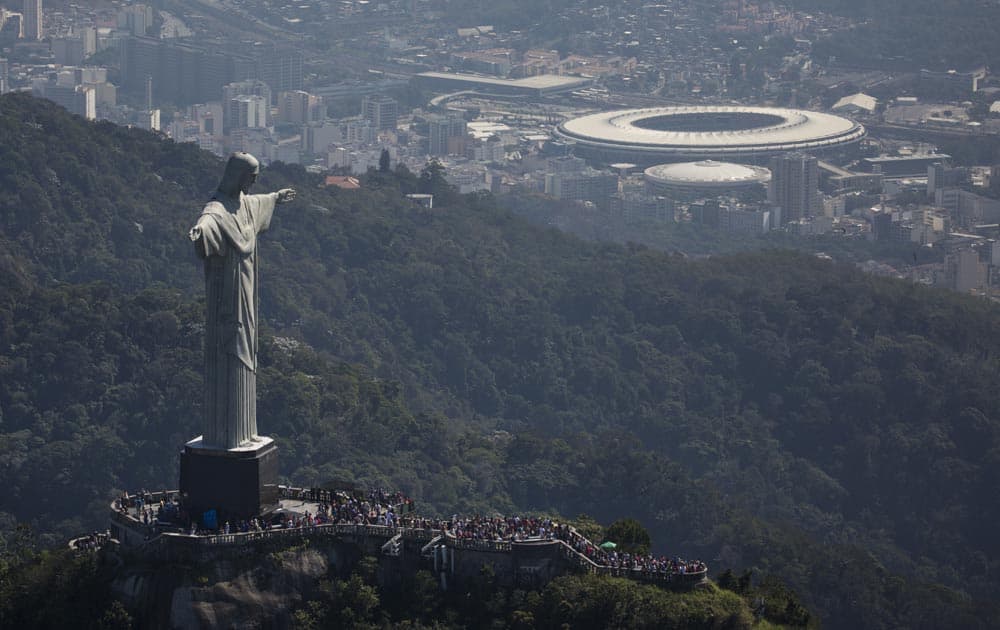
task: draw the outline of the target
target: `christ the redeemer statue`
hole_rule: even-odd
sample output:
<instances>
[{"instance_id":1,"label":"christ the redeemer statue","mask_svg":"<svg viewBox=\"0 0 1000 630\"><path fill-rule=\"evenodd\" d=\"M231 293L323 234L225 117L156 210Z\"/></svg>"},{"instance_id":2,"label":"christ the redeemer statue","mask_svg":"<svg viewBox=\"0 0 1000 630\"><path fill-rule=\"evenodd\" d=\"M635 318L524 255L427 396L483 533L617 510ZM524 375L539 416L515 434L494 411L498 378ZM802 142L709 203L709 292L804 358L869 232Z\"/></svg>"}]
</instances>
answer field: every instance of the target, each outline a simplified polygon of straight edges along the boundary
<instances>
[{"instance_id":1,"label":"christ the redeemer statue","mask_svg":"<svg viewBox=\"0 0 1000 630\"><path fill-rule=\"evenodd\" d=\"M256 387L259 285L257 251L257 238L269 225L276 204L292 201L295 197L294 189L283 189L273 193L250 195L249 190L259 174L259 163L251 154L240 152L230 155L221 182L189 234L199 257L203 259L206 279L205 399L202 447L227 450L253 446L258 440L256 417Z\"/></svg>"}]
</instances>

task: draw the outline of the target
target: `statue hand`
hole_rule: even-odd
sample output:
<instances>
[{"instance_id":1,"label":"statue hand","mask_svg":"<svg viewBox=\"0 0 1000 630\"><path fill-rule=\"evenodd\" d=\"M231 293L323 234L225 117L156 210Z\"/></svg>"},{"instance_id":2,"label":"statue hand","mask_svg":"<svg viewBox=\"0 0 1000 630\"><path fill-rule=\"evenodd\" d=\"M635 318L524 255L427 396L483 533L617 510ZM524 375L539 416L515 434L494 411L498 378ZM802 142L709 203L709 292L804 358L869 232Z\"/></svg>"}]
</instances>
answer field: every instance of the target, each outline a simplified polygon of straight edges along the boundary
<instances>
[{"instance_id":1,"label":"statue hand","mask_svg":"<svg viewBox=\"0 0 1000 630\"><path fill-rule=\"evenodd\" d=\"M277 203L287 203L292 201L296 198L296 194L295 190L290 188L285 188L287 189L282 189L277 192Z\"/></svg>"}]
</instances>

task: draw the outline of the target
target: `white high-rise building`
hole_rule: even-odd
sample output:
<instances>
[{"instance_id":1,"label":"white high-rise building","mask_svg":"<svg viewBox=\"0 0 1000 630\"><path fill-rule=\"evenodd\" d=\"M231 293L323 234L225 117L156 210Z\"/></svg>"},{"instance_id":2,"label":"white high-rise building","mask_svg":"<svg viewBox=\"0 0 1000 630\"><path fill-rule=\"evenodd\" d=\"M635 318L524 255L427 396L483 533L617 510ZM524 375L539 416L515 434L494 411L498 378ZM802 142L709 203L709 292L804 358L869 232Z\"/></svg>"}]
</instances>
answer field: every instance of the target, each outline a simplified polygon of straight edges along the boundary
<instances>
[{"instance_id":1,"label":"white high-rise building","mask_svg":"<svg viewBox=\"0 0 1000 630\"><path fill-rule=\"evenodd\" d=\"M267 113L270 106L264 96L243 94L235 97L228 101L228 107L225 119L226 126L231 129L237 128L262 129L267 127Z\"/></svg>"},{"instance_id":2,"label":"white high-rise building","mask_svg":"<svg viewBox=\"0 0 1000 630\"><path fill-rule=\"evenodd\" d=\"M238 123L239 118L231 115L232 101L239 96L257 96L263 99L264 118L265 122L259 127L267 127L271 125L271 109L272 93L270 87L262 81L256 80L247 80L227 84L222 87L223 101L226 108L226 115L224 119L224 131L227 135L230 129L245 126Z\"/></svg>"},{"instance_id":3,"label":"white high-rise building","mask_svg":"<svg viewBox=\"0 0 1000 630\"><path fill-rule=\"evenodd\" d=\"M97 29L92 26L86 26L81 28L80 28L77 34L81 39L83 46L83 52L85 57L89 57L97 52Z\"/></svg>"},{"instance_id":4,"label":"white high-rise building","mask_svg":"<svg viewBox=\"0 0 1000 630\"><path fill-rule=\"evenodd\" d=\"M134 125L139 128L151 131L161 131L160 109L151 109L149 110L141 110L134 113Z\"/></svg>"},{"instance_id":5,"label":"white high-rise building","mask_svg":"<svg viewBox=\"0 0 1000 630\"><path fill-rule=\"evenodd\" d=\"M300 90L280 92L278 98L278 118L282 123L305 124L322 120L325 116L325 109L321 98Z\"/></svg>"}]
</instances>

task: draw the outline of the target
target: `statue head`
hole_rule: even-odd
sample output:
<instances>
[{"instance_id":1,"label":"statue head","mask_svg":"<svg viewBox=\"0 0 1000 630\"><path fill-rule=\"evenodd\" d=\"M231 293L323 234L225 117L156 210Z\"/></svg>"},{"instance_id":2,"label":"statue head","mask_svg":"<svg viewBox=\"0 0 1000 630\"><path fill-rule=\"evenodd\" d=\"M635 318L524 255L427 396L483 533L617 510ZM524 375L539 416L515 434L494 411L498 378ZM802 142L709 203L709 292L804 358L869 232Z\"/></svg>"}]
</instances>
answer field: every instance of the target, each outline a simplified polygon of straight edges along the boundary
<instances>
[{"instance_id":1,"label":"statue head","mask_svg":"<svg viewBox=\"0 0 1000 630\"><path fill-rule=\"evenodd\" d=\"M250 154L245 152L234 152L228 159L223 177L218 187L219 191L230 197L238 197L240 192L248 193L251 185L255 182L260 169L258 160Z\"/></svg>"}]
</instances>

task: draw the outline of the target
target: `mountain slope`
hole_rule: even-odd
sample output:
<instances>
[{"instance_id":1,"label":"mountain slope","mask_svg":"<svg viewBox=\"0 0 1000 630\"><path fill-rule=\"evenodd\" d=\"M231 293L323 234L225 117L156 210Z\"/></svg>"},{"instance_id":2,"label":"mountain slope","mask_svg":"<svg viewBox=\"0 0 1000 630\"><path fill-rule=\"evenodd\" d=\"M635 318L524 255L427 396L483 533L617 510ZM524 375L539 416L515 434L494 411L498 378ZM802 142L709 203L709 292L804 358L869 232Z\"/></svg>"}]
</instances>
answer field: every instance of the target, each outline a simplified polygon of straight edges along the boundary
<instances>
[{"instance_id":1,"label":"mountain slope","mask_svg":"<svg viewBox=\"0 0 1000 630\"><path fill-rule=\"evenodd\" d=\"M374 174L358 193L319 189L319 180L296 167L276 165L262 171L261 189L296 186L300 200L280 209L262 243L264 337L260 383L260 427L280 440L284 476L303 484L342 479L402 488L433 513L530 510L592 515L605 522L630 514L649 526L658 552L704 557L713 568L752 568L784 577L832 627L934 627L941 619L988 626L996 599L998 545L989 527L1000 513L1000 420L995 307L959 296L875 278L799 254L767 252L695 263L644 249L593 244L524 223L484 196L457 197L433 172ZM3 442L1 517L61 535L91 528L113 488L174 485L177 449L196 429L200 398L200 268L184 235L222 170L216 158L148 134L81 122L46 102L8 94L0 99L0 287L0 438ZM407 205L401 193L418 189L435 191L445 207L427 212Z\"/></svg>"}]
</instances>

